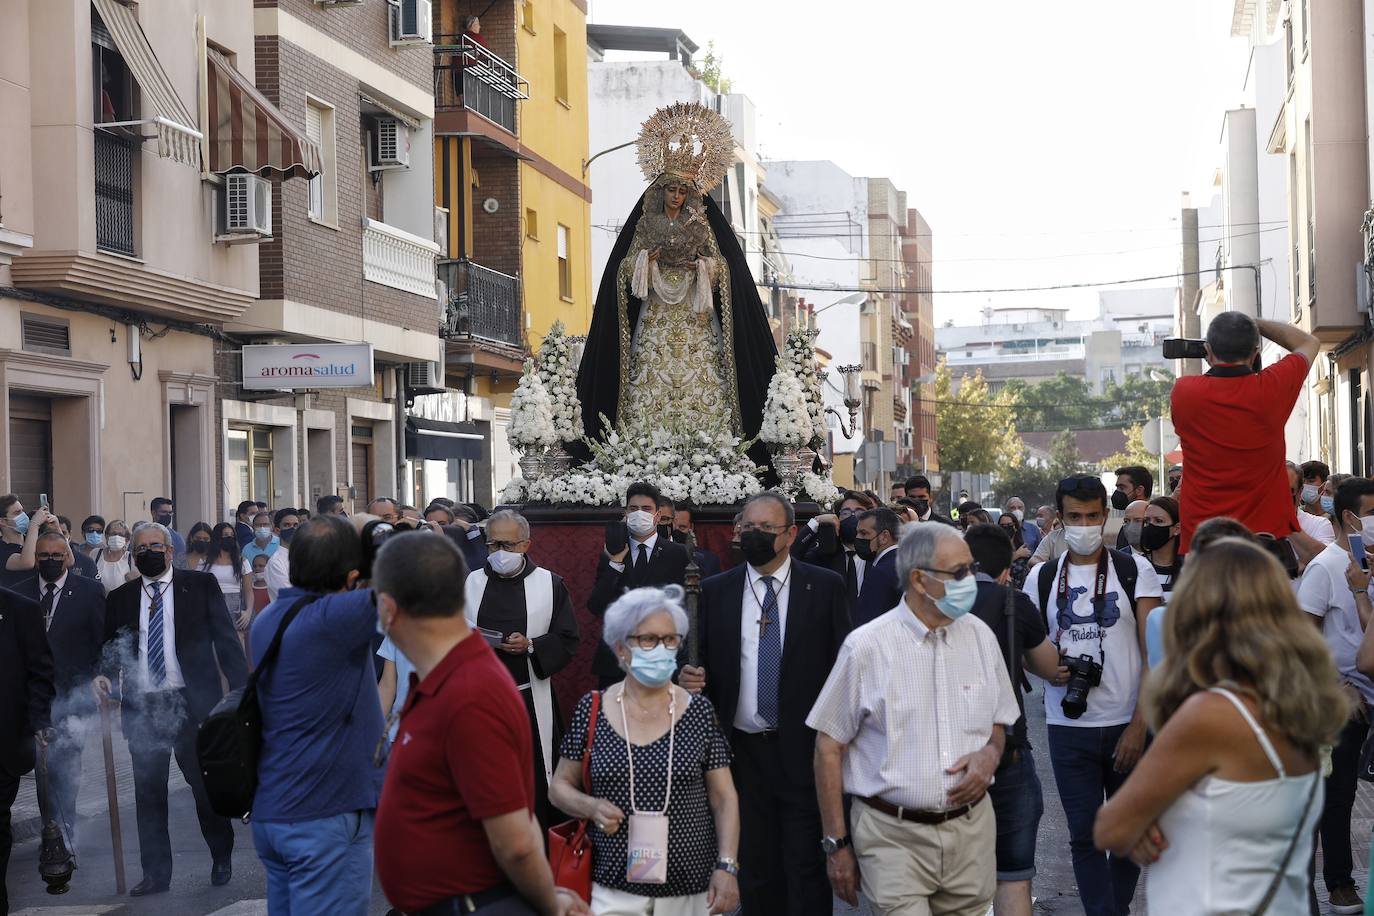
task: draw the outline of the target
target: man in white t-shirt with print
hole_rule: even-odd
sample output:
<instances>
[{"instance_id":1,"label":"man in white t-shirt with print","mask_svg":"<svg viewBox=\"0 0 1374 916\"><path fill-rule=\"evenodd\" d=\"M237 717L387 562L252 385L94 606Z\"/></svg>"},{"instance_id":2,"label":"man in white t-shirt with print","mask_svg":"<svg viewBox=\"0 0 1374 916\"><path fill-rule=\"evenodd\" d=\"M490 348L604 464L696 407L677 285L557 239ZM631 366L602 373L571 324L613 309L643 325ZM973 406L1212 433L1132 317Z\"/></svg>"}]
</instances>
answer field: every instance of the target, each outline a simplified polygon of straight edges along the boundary
<instances>
[{"instance_id":1,"label":"man in white t-shirt with print","mask_svg":"<svg viewBox=\"0 0 1374 916\"><path fill-rule=\"evenodd\" d=\"M1374 682L1357 670L1356 655L1372 610L1368 591L1355 589L1346 575L1354 563L1352 550L1362 542L1366 550L1374 544L1374 480L1352 477L1338 486L1332 510L1341 527L1340 535L1308 564L1298 584L1298 604L1322 630L1352 703L1352 714L1332 753L1331 772L1325 782L1325 798L1319 833L1325 883L1330 893L1332 913L1344 914L1362 913L1364 909L1352 876L1351 815L1355 799L1361 747L1369 727L1371 706L1374 702Z\"/></svg>"},{"instance_id":2,"label":"man in white t-shirt with print","mask_svg":"<svg viewBox=\"0 0 1374 916\"><path fill-rule=\"evenodd\" d=\"M1157 575L1147 558L1105 548L1102 535L1108 513L1108 494L1100 477L1077 475L1060 481L1055 497L1068 551L1060 559L1035 566L1027 577L1024 589L1045 619L1049 638L1058 646L1061 658L1081 669L1100 667L1100 683L1087 690L1085 706L1076 706L1069 695L1070 667L1060 667L1059 676L1045 687L1049 753L1069 830L1073 869L1086 916L1120 916L1129 912L1140 869L1127 858L1109 856L1094 847L1092 832L1097 810L1123 783L1143 752L1147 727L1136 703L1147 668L1144 656L1144 622L1163 594Z\"/></svg>"}]
</instances>

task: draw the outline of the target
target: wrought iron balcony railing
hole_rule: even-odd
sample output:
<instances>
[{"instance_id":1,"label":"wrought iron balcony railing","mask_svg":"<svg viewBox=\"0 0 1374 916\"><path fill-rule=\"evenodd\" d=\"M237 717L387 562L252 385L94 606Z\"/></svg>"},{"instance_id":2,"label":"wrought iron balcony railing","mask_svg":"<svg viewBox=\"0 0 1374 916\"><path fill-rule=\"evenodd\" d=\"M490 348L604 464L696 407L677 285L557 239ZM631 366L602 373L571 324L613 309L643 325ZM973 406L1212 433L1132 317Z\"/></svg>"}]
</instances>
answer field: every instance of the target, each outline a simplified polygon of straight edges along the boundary
<instances>
[{"instance_id":1,"label":"wrought iron balcony railing","mask_svg":"<svg viewBox=\"0 0 1374 916\"><path fill-rule=\"evenodd\" d=\"M135 255L134 194L134 173L139 151L130 141L108 131L96 130L94 134L94 169L96 236L98 249L128 255Z\"/></svg>"},{"instance_id":2,"label":"wrought iron balcony railing","mask_svg":"<svg viewBox=\"0 0 1374 916\"><path fill-rule=\"evenodd\" d=\"M508 62L465 34L460 36L435 36L434 86L435 104L437 111L464 108L479 114L513 134L517 134L516 117L516 102L529 98L529 82Z\"/></svg>"},{"instance_id":3,"label":"wrought iron balcony railing","mask_svg":"<svg viewBox=\"0 0 1374 916\"><path fill-rule=\"evenodd\" d=\"M440 262L438 269L439 276L447 291L447 302L441 334L447 339L474 339L487 340L517 348L523 347L522 321L519 278L502 273L466 259Z\"/></svg>"}]
</instances>

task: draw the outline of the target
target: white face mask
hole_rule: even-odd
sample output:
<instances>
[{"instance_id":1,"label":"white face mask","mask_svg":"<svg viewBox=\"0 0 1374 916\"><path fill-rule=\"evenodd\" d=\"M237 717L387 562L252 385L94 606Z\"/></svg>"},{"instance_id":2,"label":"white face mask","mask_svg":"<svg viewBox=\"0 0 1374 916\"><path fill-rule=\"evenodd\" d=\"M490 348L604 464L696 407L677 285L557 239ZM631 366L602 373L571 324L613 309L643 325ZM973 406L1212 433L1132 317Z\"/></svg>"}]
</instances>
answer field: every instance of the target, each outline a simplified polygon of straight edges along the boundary
<instances>
[{"instance_id":1,"label":"white face mask","mask_svg":"<svg viewBox=\"0 0 1374 916\"><path fill-rule=\"evenodd\" d=\"M1016 520L1018 524L1023 523L1024 521L1024 510L1020 509L1012 510L1012 515Z\"/></svg>"},{"instance_id":2,"label":"white face mask","mask_svg":"<svg viewBox=\"0 0 1374 916\"><path fill-rule=\"evenodd\" d=\"M1065 526L1065 533L1066 543L1070 552L1080 556L1090 556L1099 550L1103 542L1102 526Z\"/></svg>"},{"instance_id":3,"label":"white face mask","mask_svg":"<svg viewBox=\"0 0 1374 916\"><path fill-rule=\"evenodd\" d=\"M107 546L110 550L119 551L124 549L127 544L127 538L120 535L109 535L106 539Z\"/></svg>"},{"instance_id":4,"label":"white face mask","mask_svg":"<svg viewBox=\"0 0 1374 916\"><path fill-rule=\"evenodd\" d=\"M1317 486L1313 484L1305 484L1300 491L1300 499L1303 504L1310 504L1316 502L1319 495L1319 491Z\"/></svg>"},{"instance_id":5,"label":"white face mask","mask_svg":"<svg viewBox=\"0 0 1374 916\"><path fill-rule=\"evenodd\" d=\"M524 561L524 554L503 550L499 550L488 555L488 563L498 575L507 576L512 575L520 569Z\"/></svg>"},{"instance_id":6,"label":"white face mask","mask_svg":"<svg viewBox=\"0 0 1374 916\"><path fill-rule=\"evenodd\" d=\"M1374 517L1368 516L1364 516L1359 519L1361 526L1361 535L1364 542L1367 547L1374 546Z\"/></svg>"},{"instance_id":7,"label":"white face mask","mask_svg":"<svg viewBox=\"0 0 1374 916\"><path fill-rule=\"evenodd\" d=\"M653 513L643 510L635 510L626 515L626 524L631 534L642 539L654 531L657 526L656 517Z\"/></svg>"}]
</instances>

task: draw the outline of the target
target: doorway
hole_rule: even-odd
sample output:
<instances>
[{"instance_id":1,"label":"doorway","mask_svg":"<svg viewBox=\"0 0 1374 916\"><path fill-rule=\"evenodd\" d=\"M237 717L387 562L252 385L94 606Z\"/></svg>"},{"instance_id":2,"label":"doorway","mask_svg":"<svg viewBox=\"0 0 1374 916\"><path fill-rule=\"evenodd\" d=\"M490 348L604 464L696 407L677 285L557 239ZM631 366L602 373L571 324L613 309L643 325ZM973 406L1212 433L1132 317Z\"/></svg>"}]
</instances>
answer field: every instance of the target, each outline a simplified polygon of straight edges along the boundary
<instances>
[{"instance_id":1,"label":"doorway","mask_svg":"<svg viewBox=\"0 0 1374 916\"><path fill-rule=\"evenodd\" d=\"M27 511L31 513L39 506L40 495L47 494L52 499L53 489L52 448L52 408L50 399L11 393L9 397L9 412L10 474L12 490L20 499Z\"/></svg>"}]
</instances>

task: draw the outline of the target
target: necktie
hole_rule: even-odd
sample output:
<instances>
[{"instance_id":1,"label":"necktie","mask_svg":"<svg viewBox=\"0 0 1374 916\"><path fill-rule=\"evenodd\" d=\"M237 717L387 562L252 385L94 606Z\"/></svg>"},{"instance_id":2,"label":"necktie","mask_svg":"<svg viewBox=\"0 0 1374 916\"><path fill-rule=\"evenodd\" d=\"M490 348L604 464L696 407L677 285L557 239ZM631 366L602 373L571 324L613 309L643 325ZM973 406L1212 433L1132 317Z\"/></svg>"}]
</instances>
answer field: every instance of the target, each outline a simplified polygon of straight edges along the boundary
<instances>
[{"instance_id":1,"label":"necktie","mask_svg":"<svg viewBox=\"0 0 1374 916\"><path fill-rule=\"evenodd\" d=\"M847 591L851 601L856 600L859 592L855 555L851 552L846 552L846 581Z\"/></svg>"},{"instance_id":2,"label":"necktie","mask_svg":"<svg viewBox=\"0 0 1374 916\"><path fill-rule=\"evenodd\" d=\"M150 686L159 688L166 679L164 644L164 623L163 619L162 582L153 582L149 591L150 596L149 617L147 640L147 661Z\"/></svg>"},{"instance_id":3,"label":"necktie","mask_svg":"<svg viewBox=\"0 0 1374 916\"><path fill-rule=\"evenodd\" d=\"M782 647L777 597L772 576L764 576L760 580L765 590L765 596L763 600L757 671L757 704L758 716L769 728L776 728L779 717L779 687Z\"/></svg>"},{"instance_id":4,"label":"necktie","mask_svg":"<svg viewBox=\"0 0 1374 916\"><path fill-rule=\"evenodd\" d=\"M642 582L647 572L648 559L647 558L647 544L639 543L633 570L635 582Z\"/></svg>"},{"instance_id":5,"label":"necktie","mask_svg":"<svg viewBox=\"0 0 1374 916\"><path fill-rule=\"evenodd\" d=\"M45 630L50 629L53 614L54 594L56 587L54 583L47 583L45 591L41 599L41 608L44 616Z\"/></svg>"}]
</instances>

